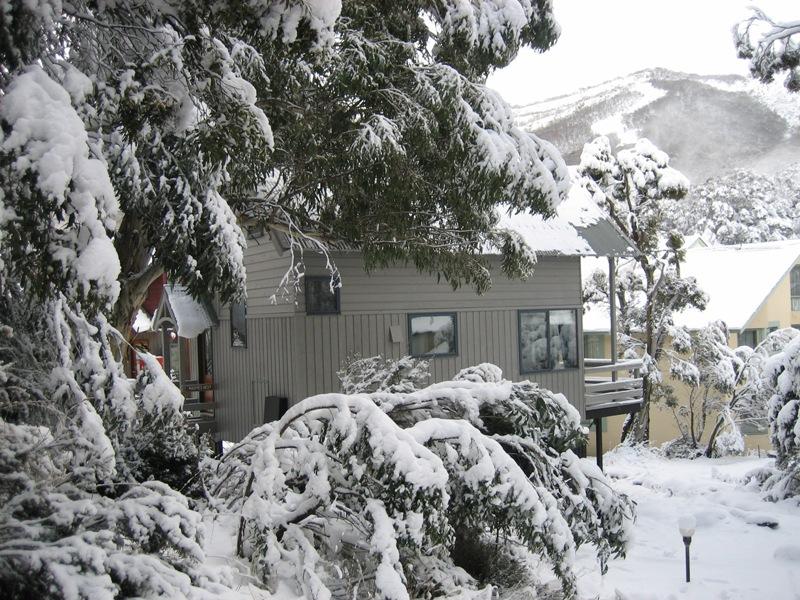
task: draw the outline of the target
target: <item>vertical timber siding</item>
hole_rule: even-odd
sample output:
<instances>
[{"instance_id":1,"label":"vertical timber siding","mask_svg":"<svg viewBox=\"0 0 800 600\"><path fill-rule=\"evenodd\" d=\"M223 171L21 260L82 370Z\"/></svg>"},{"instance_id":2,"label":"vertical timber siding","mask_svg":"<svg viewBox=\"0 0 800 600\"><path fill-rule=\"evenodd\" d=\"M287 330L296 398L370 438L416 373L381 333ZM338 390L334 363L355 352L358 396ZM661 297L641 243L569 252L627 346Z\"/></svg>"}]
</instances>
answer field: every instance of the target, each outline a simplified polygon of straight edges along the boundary
<instances>
[{"instance_id":1,"label":"vertical timber siding","mask_svg":"<svg viewBox=\"0 0 800 600\"><path fill-rule=\"evenodd\" d=\"M370 314L352 314L300 317L298 331L304 339L305 350L298 353L297 368L306 375L297 390L302 397L339 390L339 383L335 373L355 354L370 356L380 354L387 357L398 358L409 353L407 340L397 344L391 341L389 329L391 325L400 325L405 337L407 313L385 312ZM583 369L578 369L520 374L519 367L517 317L517 309L499 310L471 310L458 312L458 355L430 358L431 383L448 380L463 368L485 362L493 363L501 368L506 378L516 381L527 379L538 382L541 386L563 394L583 413Z\"/></svg>"},{"instance_id":2,"label":"vertical timber siding","mask_svg":"<svg viewBox=\"0 0 800 600\"><path fill-rule=\"evenodd\" d=\"M339 390L337 372L353 355L370 356L379 354L395 358L408 354L407 314L419 312L444 311L457 313L458 355L430 359L431 382L446 381L462 368L484 362L495 363L510 380L530 379L553 391L562 393L583 413L583 369L519 374L518 310L540 308L577 308L579 359L583 360L581 313L580 260L576 257L541 257L533 277L527 281L511 281L495 273L492 289L481 297L467 286L456 290L430 276L419 274L413 267L395 267L368 274L363 271L361 257L350 255L334 257L342 277L341 315L305 315L302 293L297 304L270 305L268 300L288 266L288 257L279 255L266 235L257 248L249 247L246 262L248 273L247 349L230 348L229 312L221 309L219 326L215 330L214 350L218 427L224 439L238 440L262 422L265 395L287 396L291 404L311 395ZM308 275L325 275L324 265L318 256L306 256L306 270ZM403 333L403 342L392 342L389 330L395 324Z\"/></svg>"},{"instance_id":3,"label":"vertical timber siding","mask_svg":"<svg viewBox=\"0 0 800 600\"><path fill-rule=\"evenodd\" d=\"M253 318L247 321L247 348L231 348L230 343L230 323L228 319L220 320L219 326L214 331L214 376L217 387L215 391L217 428L225 440L237 440L242 438L254 427L264 422L264 400L266 396L283 396L293 399L293 373L292 354L293 348L292 317Z\"/></svg>"}]
</instances>

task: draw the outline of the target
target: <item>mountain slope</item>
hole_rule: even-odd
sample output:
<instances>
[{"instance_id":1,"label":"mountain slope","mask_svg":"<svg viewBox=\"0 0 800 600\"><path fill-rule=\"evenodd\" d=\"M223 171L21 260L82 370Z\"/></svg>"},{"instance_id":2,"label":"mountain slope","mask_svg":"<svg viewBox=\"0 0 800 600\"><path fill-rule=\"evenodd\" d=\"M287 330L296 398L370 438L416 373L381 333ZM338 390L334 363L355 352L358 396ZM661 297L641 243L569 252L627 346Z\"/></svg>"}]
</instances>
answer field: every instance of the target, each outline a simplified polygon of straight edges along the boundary
<instances>
[{"instance_id":1,"label":"mountain slope","mask_svg":"<svg viewBox=\"0 0 800 600\"><path fill-rule=\"evenodd\" d=\"M515 108L519 125L556 144L570 164L577 164L584 143L601 134L609 135L614 143L634 141L637 137L647 137L671 156L673 165L682 171L696 184L734 169L744 168L771 174L800 159L800 95L791 95L778 85L766 86L739 76L697 76L657 69L642 71L567 95Z\"/></svg>"}]
</instances>

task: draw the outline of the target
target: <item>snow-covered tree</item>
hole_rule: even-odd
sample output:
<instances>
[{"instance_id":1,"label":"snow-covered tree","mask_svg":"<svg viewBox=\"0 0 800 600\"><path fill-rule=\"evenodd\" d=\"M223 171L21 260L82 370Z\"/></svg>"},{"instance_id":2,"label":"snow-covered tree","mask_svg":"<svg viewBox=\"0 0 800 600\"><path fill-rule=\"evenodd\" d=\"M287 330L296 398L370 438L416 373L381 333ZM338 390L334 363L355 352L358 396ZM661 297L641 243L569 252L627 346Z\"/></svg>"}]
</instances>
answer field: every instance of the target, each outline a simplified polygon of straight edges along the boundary
<instances>
[{"instance_id":1,"label":"snow-covered tree","mask_svg":"<svg viewBox=\"0 0 800 600\"><path fill-rule=\"evenodd\" d=\"M754 8L750 17L736 26L733 31L734 41L739 58L748 59L752 76L766 83L771 82L778 73L786 72L784 84L787 89L795 92L800 90L800 21L788 21L782 22L774 21L758 8Z\"/></svg>"},{"instance_id":2,"label":"snow-covered tree","mask_svg":"<svg viewBox=\"0 0 800 600\"><path fill-rule=\"evenodd\" d=\"M800 494L800 335L796 335L785 347L782 351L766 360L763 376L769 394L768 407L768 415L770 426L770 437L777 456L775 469L759 476L772 499L779 499Z\"/></svg>"},{"instance_id":3,"label":"snow-covered tree","mask_svg":"<svg viewBox=\"0 0 800 600\"><path fill-rule=\"evenodd\" d=\"M691 331L684 327L673 327L669 329L670 343L665 352L669 362L669 372L672 379L681 384L688 390L688 396L683 400L674 393L674 389L666 382L660 384L661 390L656 393L664 397L666 405L672 412L681 435L678 445L697 454L708 419L722 411L729 403L743 368L743 363L739 354L728 346L728 329L722 321L715 321L696 331Z\"/></svg>"},{"instance_id":4,"label":"snow-covered tree","mask_svg":"<svg viewBox=\"0 0 800 600\"><path fill-rule=\"evenodd\" d=\"M741 438L740 423L761 424L768 418L768 403L771 393L769 384L765 379L765 371L770 357L783 351L789 342L800 335L800 331L793 328L785 328L769 333L765 339L753 349L743 345L733 350L740 365L732 391L723 404L714 426L709 435L705 453L708 457L725 454L726 448L730 448L732 442ZM718 436L722 436L722 442L717 441Z\"/></svg>"},{"instance_id":5,"label":"snow-covered tree","mask_svg":"<svg viewBox=\"0 0 800 600\"><path fill-rule=\"evenodd\" d=\"M0 587L7 597L65 598L123 598L127 597L206 598L230 591L230 580L224 569L212 573L204 567L202 515L190 509L186 497L161 481L183 486L197 471L197 447L183 426L180 394L153 357L145 356L150 372L135 385L125 378L108 342L112 333L101 314L89 318L59 295L42 304L30 301L21 285L6 278L0 301Z\"/></svg>"},{"instance_id":6,"label":"snow-covered tree","mask_svg":"<svg viewBox=\"0 0 800 600\"><path fill-rule=\"evenodd\" d=\"M618 317L625 356L638 356L644 359L643 408L628 420L623 430L623 440L632 432L634 441L649 440L649 419L654 387L662 381L656 365L672 324L672 314L690 306L704 308L706 299L693 278L681 278L680 263L683 257L683 238L678 234L664 234L665 216L675 202L686 195L689 185L688 180L679 172L669 166L669 157L646 139L641 139L632 147L620 149L614 156L608 138L602 136L584 146L579 169L580 181L633 243L637 251L636 257L617 261L616 285L615 294L619 312ZM608 284L604 273L594 273L583 295L591 302L608 302Z\"/></svg>"},{"instance_id":7,"label":"snow-covered tree","mask_svg":"<svg viewBox=\"0 0 800 600\"><path fill-rule=\"evenodd\" d=\"M800 235L800 217L796 208L800 199L800 190L797 186L796 167L790 167L772 177L745 170L737 170L722 176L711 178L702 184L692 187L686 199L679 203L676 210L668 212L665 223L685 235L700 234L710 243L735 244L790 239Z\"/></svg>"},{"instance_id":8,"label":"snow-covered tree","mask_svg":"<svg viewBox=\"0 0 800 600\"><path fill-rule=\"evenodd\" d=\"M370 597L391 598L448 597L507 581L509 573L524 574L526 569L511 569L536 556L545 559L560 580L566 597L575 596L574 551L579 545L593 544L603 569L609 557L624 555L633 506L625 496L615 493L602 472L589 460L578 459L570 449L586 439L578 412L563 398L529 382L509 383L495 365L481 365L461 372L454 380L407 392L382 391L349 395L326 394L309 398L290 408L280 421L257 428L217 463L210 490L218 500L241 514L239 548L271 590L284 583L308 597ZM490 563L505 567L489 573L481 566Z\"/></svg>"},{"instance_id":9,"label":"snow-covered tree","mask_svg":"<svg viewBox=\"0 0 800 600\"><path fill-rule=\"evenodd\" d=\"M74 277L88 288L118 287L110 321L124 334L150 283L163 271L194 294L219 293L224 300L242 293L244 286L242 216L324 247L332 239L360 247L369 269L403 258L423 270L440 273L454 285L468 283L483 291L490 284L481 251L489 239L504 251L504 269L513 276L531 272L533 254L524 251L508 233L496 230L495 204L500 198L516 209L548 214L566 193L568 176L555 148L515 126L510 107L483 83L488 72L509 62L523 45L546 50L559 36L549 0L390 3L279 0L208 3L121 0L116 2L23 2L7 4L0 16L0 120L4 132L0 145L0 177L5 182L0 214L3 260L23 283L39 293Z\"/></svg>"}]
</instances>

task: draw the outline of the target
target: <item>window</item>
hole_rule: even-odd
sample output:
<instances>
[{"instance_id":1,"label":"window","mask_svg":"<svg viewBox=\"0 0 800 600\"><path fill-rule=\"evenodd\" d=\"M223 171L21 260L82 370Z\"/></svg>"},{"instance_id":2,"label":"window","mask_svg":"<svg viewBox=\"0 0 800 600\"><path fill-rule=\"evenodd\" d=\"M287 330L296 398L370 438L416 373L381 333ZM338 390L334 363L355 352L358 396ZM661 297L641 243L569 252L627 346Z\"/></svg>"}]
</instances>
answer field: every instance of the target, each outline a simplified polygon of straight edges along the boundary
<instances>
[{"instance_id":1,"label":"window","mask_svg":"<svg viewBox=\"0 0 800 600\"><path fill-rule=\"evenodd\" d=\"M520 372L525 373L543 370L556 370L578 368L577 321L576 311L572 309L565 310L528 310L519 312L519 338Z\"/></svg>"},{"instance_id":2,"label":"window","mask_svg":"<svg viewBox=\"0 0 800 600\"><path fill-rule=\"evenodd\" d=\"M339 288L335 287L331 291L331 278L326 276L314 276L305 278L305 292L306 314L311 315L336 314L340 314L340 297Z\"/></svg>"},{"instance_id":3,"label":"window","mask_svg":"<svg viewBox=\"0 0 800 600\"><path fill-rule=\"evenodd\" d=\"M599 359L606 358L604 333L584 333L584 354L585 358L592 358Z\"/></svg>"},{"instance_id":4,"label":"window","mask_svg":"<svg viewBox=\"0 0 800 600\"><path fill-rule=\"evenodd\" d=\"M231 343L232 347L247 348L247 335L246 312L247 312L246 301L232 302L230 308L231 338Z\"/></svg>"},{"instance_id":5,"label":"window","mask_svg":"<svg viewBox=\"0 0 800 600\"><path fill-rule=\"evenodd\" d=\"M738 336L738 346L748 346L751 348L755 348L761 340L760 339L759 330L755 329L747 329L741 331Z\"/></svg>"},{"instance_id":6,"label":"window","mask_svg":"<svg viewBox=\"0 0 800 600\"><path fill-rule=\"evenodd\" d=\"M426 314L408 314L409 345L410 353L413 356L436 356L457 355L457 321L455 313L430 313Z\"/></svg>"},{"instance_id":7,"label":"window","mask_svg":"<svg viewBox=\"0 0 800 600\"><path fill-rule=\"evenodd\" d=\"M790 276L791 288L791 310L794 311L800 312L800 265L797 265L792 268Z\"/></svg>"}]
</instances>

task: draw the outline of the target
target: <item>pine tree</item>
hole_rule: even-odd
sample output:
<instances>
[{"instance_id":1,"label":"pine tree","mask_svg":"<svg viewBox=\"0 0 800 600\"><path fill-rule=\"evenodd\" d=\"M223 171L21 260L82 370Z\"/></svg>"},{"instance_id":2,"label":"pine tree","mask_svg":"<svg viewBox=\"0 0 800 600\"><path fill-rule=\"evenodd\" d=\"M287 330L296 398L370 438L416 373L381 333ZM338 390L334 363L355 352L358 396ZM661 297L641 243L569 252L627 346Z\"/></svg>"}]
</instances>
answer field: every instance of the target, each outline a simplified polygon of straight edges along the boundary
<instances>
[{"instance_id":1,"label":"pine tree","mask_svg":"<svg viewBox=\"0 0 800 600\"><path fill-rule=\"evenodd\" d=\"M662 229L669 202L684 198L690 185L684 176L669 166L669 157L644 138L633 147L619 150L615 157L607 137L599 137L584 147L579 169L582 178L580 183L588 189L597 203L605 209L620 229L633 243L638 253L633 259L618 262L616 294L624 351L644 359L643 406L627 423L623 431L623 440L632 431L634 441L649 441L649 415L655 387L662 381L657 366L672 321L672 313L690 306L704 308L706 299L693 278L681 278L679 266L683 255L683 238L677 234L671 234L663 245ZM608 295L608 286L599 274L585 294L587 299L597 301Z\"/></svg>"}]
</instances>

